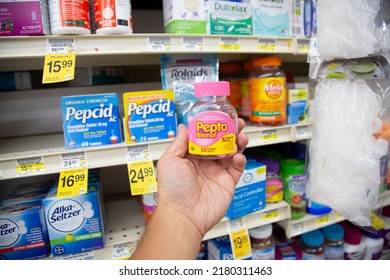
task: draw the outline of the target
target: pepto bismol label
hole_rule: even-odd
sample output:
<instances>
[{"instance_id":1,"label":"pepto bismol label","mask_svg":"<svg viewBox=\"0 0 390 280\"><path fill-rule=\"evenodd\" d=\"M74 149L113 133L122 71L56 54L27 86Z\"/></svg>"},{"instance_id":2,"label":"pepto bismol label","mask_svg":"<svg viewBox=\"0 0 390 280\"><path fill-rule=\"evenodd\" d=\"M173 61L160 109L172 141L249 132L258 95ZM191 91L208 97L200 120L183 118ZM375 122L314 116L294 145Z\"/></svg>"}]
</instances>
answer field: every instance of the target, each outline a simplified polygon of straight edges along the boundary
<instances>
[{"instance_id":1,"label":"pepto bismol label","mask_svg":"<svg viewBox=\"0 0 390 280\"><path fill-rule=\"evenodd\" d=\"M47 219L51 227L58 231L63 232L72 232L78 229L83 225L85 217L84 216L84 209L82 205L78 202L74 200L68 199L63 199L53 204L50 208L47 214L48 215Z\"/></svg>"},{"instance_id":2,"label":"pepto bismol label","mask_svg":"<svg viewBox=\"0 0 390 280\"><path fill-rule=\"evenodd\" d=\"M7 247L12 245L18 241L19 237L18 227L17 224L12 221L8 219L0 219L0 248L3 247Z\"/></svg>"}]
</instances>

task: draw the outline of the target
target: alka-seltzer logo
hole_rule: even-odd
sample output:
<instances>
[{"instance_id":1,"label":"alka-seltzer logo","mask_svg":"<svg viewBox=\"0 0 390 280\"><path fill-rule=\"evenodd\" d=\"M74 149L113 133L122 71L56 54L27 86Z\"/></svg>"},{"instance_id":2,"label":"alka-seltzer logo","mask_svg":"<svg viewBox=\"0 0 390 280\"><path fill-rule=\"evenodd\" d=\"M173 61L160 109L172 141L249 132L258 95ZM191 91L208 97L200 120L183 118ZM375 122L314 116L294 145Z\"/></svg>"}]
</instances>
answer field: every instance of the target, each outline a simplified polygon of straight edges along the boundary
<instances>
[{"instance_id":1,"label":"alka-seltzer logo","mask_svg":"<svg viewBox=\"0 0 390 280\"><path fill-rule=\"evenodd\" d=\"M265 85L264 90L267 96L272 99L277 99L282 95L284 88L282 83L278 80L271 80Z\"/></svg>"},{"instance_id":2,"label":"alka-seltzer logo","mask_svg":"<svg viewBox=\"0 0 390 280\"><path fill-rule=\"evenodd\" d=\"M217 138L217 134L220 132L226 132L228 129L228 124L219 122L215 123L204 123L200 121L196 121L196 137L199 138Z\"/></svg>"},{"instance_id":3,"label":"alka-seltzer logo","mask_svg":"<svg viewBox=\"0 0 390 280\"><path fill-rule=\"evenodd\" d=\"M84 209L80 203L74 200L65 199L54 203L50 208L47 214L47 218L49 223L51 227L58 231L63 232L72 232L76 230L82 226L84 222Z\"/></svg>"},{"instance_id":4,"label":"alka-seltzer logo","mask_svg":"<svg viewBox=\"0 0 390 280\"><path fill-rule=\"evenodd\" d=\"M67 107L66 110L66 121L68 121L72 118L79 121L81 120L82 124L85 124L87 120L91 119L96 119L109 118L108 122L116 122L117 120L116 116L113 115L113 108L114 108L113 104L109 104L106 108L104 103L101 103L99 107L97 108L91 109L77 110L76 108L72 107Z\"/></svg>"},{"instance_id":5,"label":"alka-seltzer logo","mask_svg":"<svg viewBox=\"0 0 390 280\"><path fill-rule=\"evenodd\" d=\"M19 237L18 227L17 224L10 220L6 219L0 219L0 248L3 247L8 247L16 243Z\"/></svg>"},{"instance_id":6,"label":"alka-seltzer logo","mask_svg":"<svg viewBox=\"0 0 390 280\"><path fill-rule=\"evenodd\" d=\"M171 101L170 99L166 100L160 99L161 100L155 102L139 105L136 103L128 103L128 106L127 115L130 116L134 113L137 115L142 116L143 119L146 119L149 114L155 114L166 113L168 118L169 117L174 117L173 112L171 109Z\"/></svg>"}]
</instances>

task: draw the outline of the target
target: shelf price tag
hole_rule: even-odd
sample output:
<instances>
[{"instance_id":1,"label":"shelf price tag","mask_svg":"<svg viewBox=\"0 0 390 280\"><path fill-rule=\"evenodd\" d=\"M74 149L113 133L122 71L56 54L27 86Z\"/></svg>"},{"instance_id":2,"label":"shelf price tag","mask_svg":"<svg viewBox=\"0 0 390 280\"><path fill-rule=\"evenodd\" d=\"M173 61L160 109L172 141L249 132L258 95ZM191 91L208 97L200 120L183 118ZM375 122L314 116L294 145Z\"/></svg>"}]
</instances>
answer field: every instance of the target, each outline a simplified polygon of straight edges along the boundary
<instances>
[{"instance_id":1,"label":"shelf price tag","mask_svg":"<svg viewBox=\"0 0 390 280\"><path fill-rule=\"evenodd\" d=\"M21 159L17 159L16 162L16 175L19 176L28 176L44 174L45 172L45 165L42 157L38 156L39 157L34 157Z\"/></svg>"},{"instance_id":2,"label":"shelf price tag","mask_svg":"<svg viewBox=\"0 0 390 280\"><path fill-rule=\"evenodd\" d=\"M300 127L296 127L296 138L299 139L305 139L311 137L311 133L309 127L310 126L298 126Z\"/></svg>"},{"instance_id":3,"label":"shelf price tag","mask_svg":"<svg viewBox=\"0 0 390 280\"><path fill-rule=\"evenodd\" d=\"M240 42L240 38L238 37L220 37L219 44L219 46L220 50L225 51L239 51L241 48Z\"/></svg>"},{"instance_id":4,"label":"shelf price tag","mask_svg":"<svg viewBox=\"0 0 390 280\"><path fill-rule=\"evenodd\" d=\"M157 182L155 174L154 166L149 149L149 145L140 145L132 147L131 146L127 147L127 163L131 194L136 195L151 193L158 191L157 186Z\"/></svg>"},{"instance_id":5,"label":"shelf price tag","mask_svg":"<svg viewBox=\"0 0 390 280\"><path fill-rule=\"evenodd\" d=\"M76 169L72 169L62 170L60 173L58 185L57 196L58 197L76 196L79 195L86 194L88 189L88 168L78 168Z\"/></svg>"},{"instance_id":6,"label":"shelf price tag","mask_svg":"<svg viewBox=\"0 0 390 280\"><path fill-rule=\"evenodd\" d=\"M61 39L46 39L47 52L44 63L42 83L44 84L49 83L54 83L66 81L74 79L75 63L76 56L75 55L75 51L76 47L74 38L65 38Z\"/></svg>"},{"instance_id":7,"label":"shelf price tag","mask_svg":"<svg viewBox=\"0 0 390 280\"><path fill-rule=\"evenodd\" d=\"M115 260L128 260L134 252L136 248L137 244L137 242L136 241L132 241L130 242L124 243L112 246L112 259Z\"/></svg>"},{"instance_id":8,"label":"shelf price tag","mask_svg":"<svg viewBox=\"0 0 390 280\"><path fill-rule=\"evenodd\" d=\"M299 235L304 232L305 229L304 224L303 222L298 222L300 223L293 223L291 227L291 236L294 236Z\"/></svg>"},{"instance_id":9,"label":"shelf price tag","mask_svg":"<svg viewBox=\"0 0 390 280\"><path fill-rule=\"evenodd\" d=\"M172 42L171 37L158 36L154 36L152 37L148 37L147 40L147 48L149 51L160 52L164 52L171 51L172 49Z\"/></svg>"},{"instance_id":10,"label":"shelf price tag","mask_svg":"<svg viewBox=\"0 0 390 280\"><path fill-rule=\"evenodd\" d=\"M371 225L374 229L378 230L383 229L385 225L384 221L373 212L371 211L370 213Z\"/></svg>"},{"instance_id":11,"label":"shelf price tag","mask_svg":"<svg viewBox=\"0 0 390 280\"><path fill-rule=\"evenodd\" d=\"M278 133L276 129L274 130L270 130L262 131L261 136L262 137L260 137L262 141L267 142L275 141L279 138Z\"/></svg>"},{"instance_id":12,"label":"shelf price tag","mask_svg":"<svg viewBox=\"0 0 390 280\"><path fill-rule=\"evenodd\" d=\"M260 38L258 38L257 47L258 50L261 51L275 51L277 50L277 46L276 39Z\"/></svg>"},{"instance_id":13,"label":"shelf price tag","mask_svg":"<svg viewBox=\"0 0 390 280\"><path fill-rule=\"evenodd\" d=\"M183 37L182 42L182 49L186 51L202 51L205 49L204 38L202 37Z\"/></svg>"},{"instance_id":14,"label":"shelf price tag","mask_svg":"<svg viewBox=\"0 0 390 280\"><path fill-rule=\"evenodd\" d=\"M316 222L317 225L321 225L321 226L323 225L331 222L331 219L329 215L324 215L326 216L322 216L317 219Z\"/></svg>"},{"instance_id":15,"label":"shelf price tag","mask_svg":"<svg viewBox=\"0 0 390 280\"><path fill-rule=\"evenodd\" d=\"M88 166L87 157L85 153L86 152L76 152L74 153L62 154L61 157L61 168L64 169L69 169L86 167Z\"/></svg>"},{"instance_id":16,"label":"shelf price tag","mask_svg":"<svg viewBox=\"0 0 390 280\"><path fill-rule=\"evenodd\" d=\"M251 244L250 243L249 233L242 219L240 218L233 220L229 220L227 224L228 224L229 236L231 244L234 259L244 259L252 256Z\"/></svg>"},{"instance_id":17,"label":"shelf price tag","mask_svg":"<svg viewBox=\"0 0 390 280\"><path fill-rule=\"evenodd\" d=\"M266 221L270 222L273 221L278 220L280 218L279 211L277 210L270 210L272 211L265 212L263 215L263 220Z\"/></svg>"},{"instance_id":18,"label":"shelf price tag","mask_svg":"<svg viewBox=\"0 0 390 280\"><path fill-rule=\"evenodd\" d=\"M310 41L308 40L299 40L298 38L298 52L301 53L309 53L310 47Z\"/></svg>"}]
</instances>

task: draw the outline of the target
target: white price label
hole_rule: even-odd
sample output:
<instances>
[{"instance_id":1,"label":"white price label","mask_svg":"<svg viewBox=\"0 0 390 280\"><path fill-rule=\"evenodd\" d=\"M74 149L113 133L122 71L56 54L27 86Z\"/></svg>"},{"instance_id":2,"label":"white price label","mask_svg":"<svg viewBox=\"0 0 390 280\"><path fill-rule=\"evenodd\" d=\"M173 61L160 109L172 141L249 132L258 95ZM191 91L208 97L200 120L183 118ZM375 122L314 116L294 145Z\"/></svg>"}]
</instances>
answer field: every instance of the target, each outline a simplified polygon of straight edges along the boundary
<instances>
[{"instance_id":1,"label":"white price label","mask_svg":"<svg viewBox=\"0 0 390 280\"><path fill-rule=\"evenodd\" d=\"M137 243L136 241L132 241L132 242L125 243L117 245L114 245L112 249L112 259L115 260L125 260L129 259L136 249Z\"/></svg>"},{"instance_id":2,"label":"white price label","mask_svg":"<svg viewBox=\"0 0 390 280\"><path fill-rule=\"evenodd\" d=\"M299 235L304 232L304 225L301 221L300 223L293 224L291 228L291 235L294 236Z\"/></svg>"},{"instance_id":3,"label":"white price label","mask_svg":"<svg viewBox=\"0 0 390 280\"><path fill-rule=\"evenodd\" d=\"M76 45L75 38L51 38L46 40L46 45L47 51L45 51L49 54L71 54L76 52Z\"/></svg>"},{"instance_id":4,"label":"white price label","mask_svg":"<svg viewBox=\"0 0 390 280\"><path fill-rule=\"evenodd\" d=\"M239 51L241 48L240 42L240 38L238 37L220 37L220 41L219 44L220 50L227 51Z\"/></svg>"},{"instance_id":5,"label":"white price label","mask_svg":"<svg viewBox=\"0 0 390 280\"><path fill-rule=\"evenodd\" d=\"M276 39L266 38L259 38L257 44L257 46L258 50L263 51L276 51L277 49L277 44Z\"/></svg>"},{"instance_id":6,"label":"white price label","mask_svg":"<svg viewBox=\"0 0 390 280\"><path fill-rule=\"evenodd\" d=\"M144 145L128 146L127 149L127 162L130 162L144 160L150 160L152 159L149 146L148 144L142 144Z\"/></svg>"},{"instance_id":7,"label":"white price label","mask_svg":"<svg viewBox=\"0 0 390 280\"><path fill-rule=\"evenodd\" d=\"M172 49L172 42L171 37L155 36L157 37L148 37L147 40L147 49L150 51L160 52L164 52L171 51Z\"/></svg>"},{"instance_id":8,"label":"white price label","mask_svg":"<svg viewBox=\"0 0 390 280\"><path fill-rule=\"evenodd\" d=\"M300 127L296 127L296 138L299 139L306 139L311 137L311 132L309 128L309 126L298 126Z\"/></svg>"},{"instance_id":9,"label":"white price label","mask_svg":"<svg viewBox=\"0 0 390 280\"><path fill-rule=\"evenodd\" d=\"M16 162L16 172L17 176L28 176L44 174L45 172L45 165L42 157L38 156L39 157L34 157L21 159L17 159Z\"/></svg>"},{"instance_id":10,"label":"white price label","mask_svg":"<svg viewBox=\"0 0 390 280\"><path fill-rule=\"evenodd\" d=\"M204 38L202 37L183 37L182 42L182 49L186 51L203 51L205 48Z\"/></svg>"},{"instance_id":11,"label":"white price label","mask_svg":"<svg viewBox=\"0 0 390 280\"><path fill-rule=\"evenodd\" d=\"M88 166L87 157L85 153L86 152L75 152L77 153L73 153L63 154L61 156L61 169L68 169L83 168L83 167L87 168Z\"/></svg>"},{"instance_id":12,"label":"white price label","mask_svg":"<svg viewBox=\"0 0 390 280\"><path fill-rule=\"evenodd\" d=\"M89 252L85 252L74 254L70 254L63 256L58 256L54 257L55 259L62 260L95 260L95 258L94 251L87 251Z\"/></svg>"}]
</instances>

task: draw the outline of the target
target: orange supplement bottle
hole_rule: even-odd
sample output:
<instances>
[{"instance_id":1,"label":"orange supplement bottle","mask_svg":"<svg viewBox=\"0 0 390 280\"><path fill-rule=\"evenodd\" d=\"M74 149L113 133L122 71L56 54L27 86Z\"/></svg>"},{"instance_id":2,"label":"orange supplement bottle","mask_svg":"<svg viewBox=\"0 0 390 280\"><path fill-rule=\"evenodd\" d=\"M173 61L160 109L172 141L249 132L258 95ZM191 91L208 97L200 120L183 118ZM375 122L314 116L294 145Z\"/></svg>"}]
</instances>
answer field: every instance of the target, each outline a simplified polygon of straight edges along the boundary
<instances>
[{"instance_id":1,"label":"orange supplement bottle","mask_svg":"<svg viewBox=\"0 0 390 280\"><path fill-rule=\"evenodd\" d=\"M253 69L250 74L249 79L249 85L251 105L251 113L250 120L254 123L260 125L274 126L286 124L286 76L284 71L280 68L281 64L281 59L278 57L262 57L252 59L253 65Z\"/></svg>"},{"instance_id":2,"label":"orange supplement bottle","mask_svg":"<svg viewBox=\"0 0 390 280\"><path fill-rule=\"evenodd\" d=\"M227 99L232 105L236 110L238 116L241 116L241 79L242 81L241 72L241 64L232 62L230 63L221 63L219 67L219 81L228 81L230 84L230 95L227 96Z\"/></svg>"}]
</instances>

